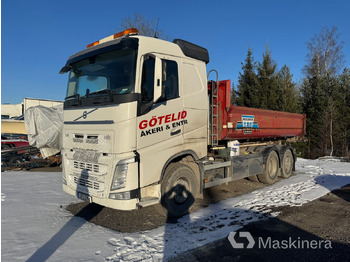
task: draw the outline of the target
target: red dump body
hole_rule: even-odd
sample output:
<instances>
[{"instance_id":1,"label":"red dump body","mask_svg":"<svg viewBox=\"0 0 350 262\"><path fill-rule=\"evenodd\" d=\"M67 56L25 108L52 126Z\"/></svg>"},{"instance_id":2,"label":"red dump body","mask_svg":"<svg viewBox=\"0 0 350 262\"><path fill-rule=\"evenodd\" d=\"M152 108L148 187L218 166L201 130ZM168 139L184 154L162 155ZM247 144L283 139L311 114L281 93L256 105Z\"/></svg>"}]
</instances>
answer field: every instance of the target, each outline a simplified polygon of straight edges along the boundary
<instances>
[{"instance_id":1,"label":"red dump body","mask_svg":"<svg viewBox=\"0 0 350 262\"><path fill-rule=\"evenodd\" d=\"M259 139L282 138L287 138L301 136L305 134L306 122L306 115L275 111L236 106L233 106L230 101L231 89L231 81L229 80L220 81L218 96L218 140L236 140Z\"/></svg>"}]
</instances>

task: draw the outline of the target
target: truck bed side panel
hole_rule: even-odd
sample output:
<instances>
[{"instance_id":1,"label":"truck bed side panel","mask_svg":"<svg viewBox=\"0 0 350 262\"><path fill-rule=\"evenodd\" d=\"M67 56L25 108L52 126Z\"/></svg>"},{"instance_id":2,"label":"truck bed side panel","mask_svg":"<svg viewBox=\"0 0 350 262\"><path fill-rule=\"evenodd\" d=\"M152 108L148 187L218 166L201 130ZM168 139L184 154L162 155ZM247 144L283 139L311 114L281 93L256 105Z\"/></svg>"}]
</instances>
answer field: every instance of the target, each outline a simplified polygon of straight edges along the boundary
<instances>
[{"instance_id":1,"label":"truck bed side panel","mask_svg":"<svg viewBox=\"0 0 350 262\"><path fill-rule=\"evenodd\" d=\"M305 129L306 115L291 113L277 111L235 106L229 104L228 99L230 96L230 86L231 84L229 80L220 81L219 90L219 140L231 140L240 139L238 140L253 139L284 138L301 136L305 134Z\"/></svg>"}]
</instances>

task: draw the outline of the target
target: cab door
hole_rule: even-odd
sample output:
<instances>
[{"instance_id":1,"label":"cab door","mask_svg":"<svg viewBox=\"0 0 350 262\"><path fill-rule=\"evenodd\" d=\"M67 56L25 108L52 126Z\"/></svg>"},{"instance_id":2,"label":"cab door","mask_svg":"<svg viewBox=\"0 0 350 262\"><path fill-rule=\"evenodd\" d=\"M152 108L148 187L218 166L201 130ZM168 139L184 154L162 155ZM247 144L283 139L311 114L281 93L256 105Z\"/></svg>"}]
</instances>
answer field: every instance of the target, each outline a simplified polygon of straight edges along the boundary
<instances>
[{"instance_id":1,"label":"cab door","mask_svg":"<svg viewBox=\"0 0 350 262\"><path fill-rule=\"evenodd\" d=\"M181 97L180 70L181 65L176 57L164 56L152 53L143 56L143 60L141 80L141 106L140 104L137 120L137 150L140 155L141 174L140 179L140 183L141 187L159 181L161 172L166 161L172 156L181 151L183 144L183 132L186 121L187 115L183 108L183 102Z\"/></svg>"}]
</instances>

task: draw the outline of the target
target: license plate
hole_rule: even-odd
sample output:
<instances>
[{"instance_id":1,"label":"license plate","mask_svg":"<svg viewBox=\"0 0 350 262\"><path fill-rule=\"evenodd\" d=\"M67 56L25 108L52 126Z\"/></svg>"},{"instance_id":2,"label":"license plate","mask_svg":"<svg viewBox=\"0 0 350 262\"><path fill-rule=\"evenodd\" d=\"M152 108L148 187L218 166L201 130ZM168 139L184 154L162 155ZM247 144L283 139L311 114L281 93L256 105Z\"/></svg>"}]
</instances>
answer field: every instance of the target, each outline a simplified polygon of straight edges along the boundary
<instances>
[{"instance_id":1,"label":"license plate","mask_svg":"<svg viewBox=\"0 0 350 262\"><path fill-rule=\"evenodd\" d=\"M91 196L84 194L80 192L78 192L77 195L78 198L86 202L91 203L92 201L92 200Z\"/></svg>"}]
</instances>

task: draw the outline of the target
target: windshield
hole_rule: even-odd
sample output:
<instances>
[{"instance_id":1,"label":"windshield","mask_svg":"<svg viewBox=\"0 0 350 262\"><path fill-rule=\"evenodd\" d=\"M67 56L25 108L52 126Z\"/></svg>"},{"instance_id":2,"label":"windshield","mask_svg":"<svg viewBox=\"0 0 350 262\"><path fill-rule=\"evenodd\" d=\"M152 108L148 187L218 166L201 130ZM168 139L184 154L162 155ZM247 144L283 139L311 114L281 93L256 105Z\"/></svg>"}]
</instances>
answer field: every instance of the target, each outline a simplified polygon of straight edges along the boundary
<instances>
[{"instance_id":1,"label":"windshield","mask_svg":"<svg viewBox=\"0 0 350 262\"><path fill-rule=\"evenodd\" d=\"M74 63L70 72L66 97L66 100L77 98L88 98L86 97L102 94L108 94L119 95L131 93L134 91L134 87L136 64L136 51L131 49L126 49L124 50L118 50L102 54Z\"/></svg>"}]
</instances>

